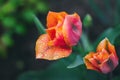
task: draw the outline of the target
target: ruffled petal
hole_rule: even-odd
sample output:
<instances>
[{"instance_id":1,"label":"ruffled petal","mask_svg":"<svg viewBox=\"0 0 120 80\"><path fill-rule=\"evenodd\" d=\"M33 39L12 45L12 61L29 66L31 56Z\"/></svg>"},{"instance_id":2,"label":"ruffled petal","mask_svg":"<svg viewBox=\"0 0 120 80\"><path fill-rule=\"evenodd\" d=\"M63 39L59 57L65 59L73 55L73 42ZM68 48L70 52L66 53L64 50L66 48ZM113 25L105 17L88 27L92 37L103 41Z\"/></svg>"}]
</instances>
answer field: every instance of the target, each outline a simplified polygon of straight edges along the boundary
<instances>
[{"instance_id":1,"label":"ruffled petal","mask_svg":"<svg viewBox=\"0 0 120 80\"><path fill-rule=\"evenodd\" d=\"M60 13L49 11L48 15L47 16L47 26L48 28L55 27L57 24L58 26L58 24L61 20L61 24L63 22L64 18L67 14L66 12L58 12Z\"/></svg>"},{"instance_id":2,"label":"ruffled petal","mask_svg":"<svg viewBox=\"0 0 120 80\"><path fill-rule=\"evenodd\" d=\"M67 47L53 46L49 46L48 43L50 40L49 36L47 35L49 34L45 34L41 35L38 39L36 43L36 57L37 59L41 59L54 60L66 57L70 55L72 51L71 47Z\"/></svg>"},{"instance_id":3,"label":"ruffled petal","mask_svg":"<svg viewBox=\"0 0 120 80\"><path fill-rule=\"evenodd\" d=\"M100 72L99 68L98 67L97 63L93 58L93 57L95 53L94 52L90 52L89 54L84 57L84 61L87 68L87 69L99 71Z\"/></svg>"}]
</instances>

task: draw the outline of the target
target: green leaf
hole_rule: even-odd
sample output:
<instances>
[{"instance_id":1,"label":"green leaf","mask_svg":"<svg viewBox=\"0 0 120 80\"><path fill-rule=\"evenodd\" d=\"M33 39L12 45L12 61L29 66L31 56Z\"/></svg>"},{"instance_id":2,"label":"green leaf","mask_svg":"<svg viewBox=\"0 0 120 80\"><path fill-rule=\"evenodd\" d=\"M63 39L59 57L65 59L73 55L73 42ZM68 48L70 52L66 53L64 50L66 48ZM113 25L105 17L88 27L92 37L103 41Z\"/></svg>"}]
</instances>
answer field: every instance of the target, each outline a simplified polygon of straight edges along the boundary
<instances>
[{"instance_id":1,"label":"green leaf","mask_svg":"<svg viewBox=\"0 0 120 80\"><path fill-rule=\"evenodd\" d=\"M34 71L25 72L24 74L23 74L19 76L17 80L77 80L81 79L82 80L86 80L85 73L86 75L86 71L84 66L79 67L72 69L67 69L65 64L64 64L62 60L60 60L53 62L49 67L48 65L47 69L45 69L38 71L40 70Z\"/></svg>"},{"instance_id":2,"label":"green leaf","mask_svg":"<svg viewBox=\"0 0 120 80\"><path fill-rule=\"evenodd\" d=\"M71 64L66 67L68 68L74 68L83 64L84 64L82 57L79 55L77 55L75 61L71 63Z\"/></svg>"},{"instance_id":3,"label":"green leaf","mask_svg":"<svg viewBox=\"0 0 120 80\"><path fill-rule=\"evenodd\" d=\"M1 7L1 11L5 14L7 14L15 11L16 9L16 8L13 4L13 3L9 1Z\"/></svg>"},{"instance_id":4,"label":"green leaf","mask_svg":"<svg viewBox=\"0 0 120 80\"><path fill-rule=\"evenodd\" d=\"M20 35L24 35L26 32L26 27L24 25L20 24L18 25L16 25L15 30L16 33Z\"/></svg>"},{"instance_id":5,"label":"green leaf","mask_svg":"<svg viewBox=\"0 0 120 80\"><path fill-rule=\"evenodd\" d=\"M93 51L93 47L89 41L88 36L84 33L86 32L82 32L81 41L83 45L84 50L87 52L91 51L92 49Z\"/></svg>"},{"instance_id":6,"label":"green leaf","mask_svg":"<svg viewBox=\"0 0 120 80\"><path fill-rule=\"evenodd\" d=\"M94 45L96 46L100 41L106 37L107 37L113 45L115 43L115 39L120 35L120 25L117 26L113 28L109 28L102 33L95 42Z\"/></svg>"},{"instance_id":7,"label":"green leaf","mask_svg":"<svg viewBox=\"0 0 120 80\"><path fill-rule=\"evenodd\" d=\"M100 20L105 24L108 24L109 22L109 21L105 14L95 2L95 0L88 0L89 2L89 4L92 9Z\"/></svg>"},{"instance_id":8,"label":"green leaf","mask_svg":"<svg viewBox=\"0 0 120 80\"><path fill-rule=\"evenodd\" d=\"M2 35L1 40L3 44L10 47L13 46L14 42L14 41L9 33L6 33Z\"/></svg>"},{"instance_id":9,"label":"green leaf","mask_svg":"<svg viewBox=\"0 0 120 80\"><path fill-rule=\"evenodd\" d=\"M46 33L45 30L44 26L42 24L39 20L35 15L33 15L33 19L39 32L40 33L42 34Z\"/></svg>"},{"instance_id":10,"label":"green leaf","mask_svg":"<svg viewBox=\"0 0 120 80\"><path fill-rule=\"evenodd\" d=\"M24 10L22 14L23 14L24 19L26 19L26 20L31 22L32 20L33 11L28 9L27 9L25 10Z\"/></svg>"},{"instance_id":11,"label":"green leaf","mask_svg":"<svg viewBox=\"0 0 120 80\"><path fill-rule=\"evenodd\" d=\"M37 4L36 2L36 7L37 11L41 12L42 13L46 13L49 9L48 8L48 4L47 4L43 2L38 2Z\"/></svg>"},{"instance_id":12,"label":"green leaf","mask_svg":"<svg viewBox=\"0 0 120 80\"><path fill-rule=\"evenodd\" d=\"M16 22L15 18L11 17L7 17L3 19L2 22L5 28L14 28L16 24Z\"/></svg>"}]
</instances>

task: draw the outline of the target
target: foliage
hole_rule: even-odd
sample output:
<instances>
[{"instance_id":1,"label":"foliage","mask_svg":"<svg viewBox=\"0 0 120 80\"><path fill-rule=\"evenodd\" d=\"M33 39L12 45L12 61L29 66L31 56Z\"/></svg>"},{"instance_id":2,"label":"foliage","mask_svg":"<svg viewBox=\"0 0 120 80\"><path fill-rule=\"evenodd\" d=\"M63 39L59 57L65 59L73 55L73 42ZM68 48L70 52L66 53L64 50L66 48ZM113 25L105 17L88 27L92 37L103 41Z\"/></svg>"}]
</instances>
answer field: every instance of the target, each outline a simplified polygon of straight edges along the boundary
<instances>
[{"instance_id":1,"label":"foliage","mask_svg":"<svg viewBox=\"0 0 120 80\"><path fill-rule=\"evenodd\" d=\"M99 25L102 27L103 26L107 26L107 28L105 30L103 27L101 34L96 37L91 37L95 39L91 39L89 32L90 30L93 31L100 32L98 28L99 26L94 25L94 22L96 22L92 14L86 14L82 20L83 20L83 30L81 38L79 42L76 46L73 47L73 50L72 55L66 58L55 61L51 61L51 62L52 63L42 70L35 70L25 71L17 77L17 80L107 80L107 75L102 74L95 71L89 70L86 69L83 62L83 58L89 51L93 51L96 50L96 47L100 41L106 37L113 43L111 44L115 44L115 47L119 47L120 45L120 22L119 24L120 18L120 8L119 10L120 4L120 0L113 1L115 2L114 11L112 9L112 4L110 4L110 1L112 0L106 0L102 1L104 4L104 9L103 9L95 2L98 0L88 0L88 3L94 14L95 18L98 18L103 25ZM1 57L5 58L7 55L7 48L12 46L14 45L14 41L13 36L15 33L17 36L22 35L24 36L27 32L27 28L31 28L31 26L27 26L34 21L38 30L39 34L41 34L45 33L45 30L43 25L39 20L37 16L34 15L41 14L45 14L48 10L48 5L46 0L1 0L0 3L0 27L1 25L0 30L2 31L0 34L0 57ZM119 80L120 78L119 72L120 70L116 71L117 69L113 73L113 79L111 80ZM25 65L24 64L22 61L15 62L17 67L22 70ZM40 62L38 63L41 63L41 60L39 60ZM119 51L117 54L119 55ZM119 64L118 69L120 66Z\"/></svg>"},{"instance_id":2,"label":"foliage","mask_svg":"<svg viewBox=\"0 0 120 80\"><path fill-rule=\"evenodd\" d=\"M61 60L55 62L51 65L50 65L48 69L41 71L30 71L25 73L18 77L18 80L80 80L78 79L85 80L94 80L92 79L96 80L100 80L102 79L106 80L106 77L104 75L97 73L93 71L89 71L85 70L85 66L81 66L73 69L67 69L65 66L67 65ZM91 75L89 76L85 77L87 76L85 75Z\"/></svg>"},{"instance_id":3,"label":"foliage","mask_svg":"<svg viewBox=\"0 0 120 80\"><path fill-rule=\"evenodd\" d=\"M27 33L27 29L31 27L32 26L28 26L32 20L32 16L33 12L35 14L43 14L47 12L48 10L48 6L46 1L42 0L6 0L8 1L4 0L1 0L0 3L0 14L1 28L3 31L0 35L0 37L1 41L0 46L1 44L5 46L4 49L1 49L0 48L0 57L3 54L5 54L4 51L1 51L1 50L7 50L7 47L13 46L14 41L13 36L15 34L19 36L20 35L25 35Z\"/></svg>"},{"instance_id":4,"label":"foliage","mask_svg":"<svg viewBox=\"0 0 120 80\"><path fill-rule=\"evenodd\" d=\"M45 70L41 71L30 71L23 74L18 77L18 80L40 80L38 79L47 80L76 80L80 79L83 80L94 80L92 79L96 80L100 80L104 79L105 80L107 79L106 75L101 74L94 71L88 70L86 70L83 62L82 57L86 55L89 51L94 50L99 41L100 42L103 38L108 37L113 44L117 43L115 42L116 38L118 41L118 36L120 36L120 31L119 33L120 27L120 25L119 25L115 27L110 27L107 29L101 34L99 36L94 42L91 42L86 33L86 30L83 31L82 36L80 42L77 46L73 47L73 51L72 55L67 58L66 58L53 62L53 64L49 66L49 68ZM33 17L35 18L35 24L37 25L38 29L41 32L42 31L44 27L40 25L42 24L39 22L38 21L37 17ZM118 77L117 77L115 78L113 79L116 80L117 80ZM86 78L86 75L90 75L88 76ZM86 21L85 19L84 21ZM118 45L120 45L119 43ZM73 69L70 69L71 68Z\"/></svg>"}]
</instances>

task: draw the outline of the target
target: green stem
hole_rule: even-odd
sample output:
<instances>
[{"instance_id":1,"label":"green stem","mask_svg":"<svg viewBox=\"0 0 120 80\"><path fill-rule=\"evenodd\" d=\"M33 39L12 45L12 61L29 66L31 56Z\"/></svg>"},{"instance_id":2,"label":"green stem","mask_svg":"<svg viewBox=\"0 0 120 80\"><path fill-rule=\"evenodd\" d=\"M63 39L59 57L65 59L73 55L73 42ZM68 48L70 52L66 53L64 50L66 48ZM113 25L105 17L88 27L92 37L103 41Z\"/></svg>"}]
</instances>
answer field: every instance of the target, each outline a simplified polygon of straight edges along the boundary
<instances>
[{"instance_id":1,"label":"green stem","mask_svg":"<svg viewBox=\"0 0 120 80\"><path fill-rule=\"evenodd\" d=\"M46 33L45 29L40 20L34 15L33 14L33 19L39 32L39 33L43 34Z\"/></svg>"}]
</instances>

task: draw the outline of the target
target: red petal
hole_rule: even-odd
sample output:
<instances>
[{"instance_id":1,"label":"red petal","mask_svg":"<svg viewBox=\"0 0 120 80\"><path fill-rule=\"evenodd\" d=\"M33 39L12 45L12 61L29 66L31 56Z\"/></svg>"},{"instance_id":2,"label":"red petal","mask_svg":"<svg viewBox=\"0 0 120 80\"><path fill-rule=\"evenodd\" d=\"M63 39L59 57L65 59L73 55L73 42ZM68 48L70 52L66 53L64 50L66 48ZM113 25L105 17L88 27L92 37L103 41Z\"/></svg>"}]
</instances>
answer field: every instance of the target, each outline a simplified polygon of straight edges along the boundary
<instances>
[{"instance_id":1,"label":"red petal","mask_svg":"<svg viewBox=\"0 0 120 80\"><path fill-rule=\"evenodd\" d=\"M65 47L55 46L48 46L48 43L50 40L49 36L46 34L42 34L44 35L41 35L38 39L36 43L36 57L37 59L41 59L54 60L62 58L69 56L72 51L73 50L69 47Z\"/></svg>"},{"instance_id":2,"label":"red petal","mask_svg":"<svg viewBox=\"0 0 120 80\"><path fill-rule=\"evenodd\" d=\"M51 27L53 28L46 29L46 30L49 35L52 41L56 36L56 32L55 27Z\"/></svg>"},{"instance_id":3,"label":"red petal","mask_svg":"<svg viewBox=\"0 0 120 80\"><path fill-rule=\"evenodd\" d=\"M67 15L65 18L63 26L63 35L65 39L65 41L68 45L73 46L77 44L80 38L82 31L82 24L79 16L75 13L72 15Z\"/></svg>"},{"instance_id":4,"label":"red petal","mask_svg":"<svg viewBox=\"0 0 120 80\"><path fill-rule=\"evenodd\" d=\"M111 54L108 59L106 59L100 66L100 71L101 69L102 73L106 73L105 74L110 72L114 70L118 64L118 60L115 56L114 54Z\"/></svg>"}]
</instances>

